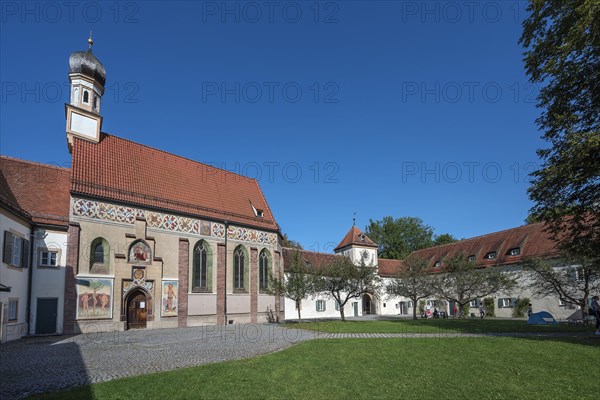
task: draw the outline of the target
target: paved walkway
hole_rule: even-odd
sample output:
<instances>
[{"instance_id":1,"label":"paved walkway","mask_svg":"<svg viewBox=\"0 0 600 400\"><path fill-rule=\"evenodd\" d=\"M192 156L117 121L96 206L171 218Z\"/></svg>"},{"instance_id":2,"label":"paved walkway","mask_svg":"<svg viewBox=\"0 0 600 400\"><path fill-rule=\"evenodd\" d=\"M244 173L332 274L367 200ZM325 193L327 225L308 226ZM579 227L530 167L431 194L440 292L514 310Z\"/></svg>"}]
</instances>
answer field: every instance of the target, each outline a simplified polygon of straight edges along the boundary
<instances>
[{"instance_id":1,"label":"paved walkway","mask_svg":"<svg viewBox=\"0 0 600 400\"><path fill-rule=\"evenodd\" d=\"M279 327L275 325L240 325L211 326L192 328L118 331L105 333L79 335L70 337L33 337L0 345L0 399L18 399L32 394L63 389L107 380L170 370L215 362L246 358L283 349L301 341L321 337L321 333Z\"/></svg>"},{"instance_id":2,"label":"paved walkway","mask_svg":"<svg viewBox=\"0 0 600 400\"><path fill-rule=\"evenodd\" d=\"M69 337L35 337L0 345L0 399L18 399L32 394L57 390L125 377L163 371L215 362L245 358L280 350L302 341L313 339L378 338L438 338L496 336L530 337L535 336L585 336L587 333L555 333L551 334L517 333L478 334L474 333L357 333L325 333L285 328L269 324L212 326L192 328L141 330L80 335Z\"/></svg>"}]
</instances>

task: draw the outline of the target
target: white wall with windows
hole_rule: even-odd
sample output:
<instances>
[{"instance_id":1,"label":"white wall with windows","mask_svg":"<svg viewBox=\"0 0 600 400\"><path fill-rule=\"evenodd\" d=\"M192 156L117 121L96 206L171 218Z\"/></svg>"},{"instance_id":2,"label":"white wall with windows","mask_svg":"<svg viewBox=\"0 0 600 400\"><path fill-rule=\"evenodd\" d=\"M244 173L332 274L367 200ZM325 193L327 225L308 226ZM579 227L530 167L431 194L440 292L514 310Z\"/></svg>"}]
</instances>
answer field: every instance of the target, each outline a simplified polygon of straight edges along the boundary
<instances>
[{"instance_id":1,"label":"white wall with windows","mask_svg":"<svg viewBox=\"0 0 600 400\"><path fill-rule=\"evenodd\" d=\"M36 229L33 236L32 283L31 314L29 324L29 334L47 334L63 332L63 322L65 279L65 269L67 253L67 232ZM44 307L44 313L52 312L56 303L55 317L56 321L55 331L51 332L48 327L41 326L47 319L52 319L53 315L38 315L38 304L43 304L44 302L52 304L51 308Z\"/></svg>"},{"instance_id":2,"label":"white wall with windows","mask_svg":"<svg viewBox=\"0 0 600 400\"><path fill-rule=\"evenodd\" d=\"M322 293L301 301L301 315L302 319L340 319L340 312L336 300ZM362 300L354 298L348 301L344 308L345 317L362 316ZM285 320L298 320L298 311L295 302L287 298L285 300Z\"/></svg>"},{"instance_id":3,"label":"white wall with windows","mask_svg":"<svg viewBox=\"0 0 600 400\"><path fill-rule=\"evenodd\" d=\"M18 339L27 334L27 320L26 322L29 270L29 262L31 254L30 245L31 231L29 223L3 209L0 209L0 225L1 229L0 238L2 242L0 249L0 284L10 287L10 292L0 291L1 316L0 327L0 341L4 342Z\"/></svg>"}]
</instances>

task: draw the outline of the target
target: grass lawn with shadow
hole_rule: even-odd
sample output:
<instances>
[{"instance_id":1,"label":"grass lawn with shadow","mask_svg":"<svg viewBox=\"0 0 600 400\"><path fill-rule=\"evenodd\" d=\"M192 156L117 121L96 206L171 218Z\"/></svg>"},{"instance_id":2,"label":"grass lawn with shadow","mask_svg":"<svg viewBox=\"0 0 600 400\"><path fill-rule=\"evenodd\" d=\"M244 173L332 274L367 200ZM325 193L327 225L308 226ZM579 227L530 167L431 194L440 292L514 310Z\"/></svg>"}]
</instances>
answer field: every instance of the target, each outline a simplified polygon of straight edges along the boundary
<instances>
[{"instance_id":1,"label":"grass lawn with shadow","mask_svg":"<svg viewBox=\"0 0 600 400\"><path fill-rule=\"evenodd\" d=\"M96 384L87 387L35 397L42 399L80 399L91 394L93 399L222 399L231 398L274 399L327 399L340 398L365 399L598 399L597 379L591 378L600 376L600 341L595 338L543 339L527 339L504 337L457 338L379 339L323 339L304 342L282 351L249 359L212 364L168 372L128 378Z\"/></svg>"}]
</instances>

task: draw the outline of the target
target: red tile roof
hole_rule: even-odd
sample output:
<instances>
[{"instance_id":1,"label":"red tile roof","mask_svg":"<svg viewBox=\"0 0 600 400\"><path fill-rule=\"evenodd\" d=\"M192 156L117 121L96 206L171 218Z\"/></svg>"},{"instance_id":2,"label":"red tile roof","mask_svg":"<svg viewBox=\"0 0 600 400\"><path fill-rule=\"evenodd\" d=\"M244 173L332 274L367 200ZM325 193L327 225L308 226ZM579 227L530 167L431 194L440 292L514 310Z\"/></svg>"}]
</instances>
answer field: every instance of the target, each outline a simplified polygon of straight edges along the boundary
<instances>
[{"instance_id":1,"label":"red tile roof","mask_svg":"<svg viewBox=\"0 0 600 400\"><path fill-rule=\"evenodd\" d=\"M466 257L475 256L475 262L477 266L508 265L521 262L526 259L537 257L551 257L559 255L555 244L548 233L544 232L545 225L540 223L523 226L462 240L457 242L419 250L412 252L410 257L419 257L425 260L430 268L434 268L437 261L441 261L443 266L443 260L461 253ZM489 252L496 252L496 258L492 259L484 258ZM509 250L519 248L519 255L510 255Z\"/></svg>"},{"instance_id":2,"label":"red tile roof","mask_svg":"<svg viewBox=\"0 0 600 400\"><path fill-rule=\"evenodd\" d=\"M383 277L390 277L396 275L404 264L403 265L403 261L390 259L384 259L378 258L378 274Z\"/></svg>"},{"instance_id":3,"label":"red tile roof","mask_svg":"<svg viewBox=\"0 0 600 400\"><path fill-rule=\"evenodd\" d=\"M70 177L70 169L27 161L4 156L0 156L0 199L4 205L17 212L26 213L33 223L64 227L68 227L70 197L69 193Z\"/></svg>"},{"instance_id":4,"label":"red tile roof","mask_svg":"<svg viewBox=\"0 0 600 400\"><path fill-rule=\"evenodd\" d=\"M103 133L99 143L94 143L74 137L73 150L73 172L71 193L155 208L217 220L222 220L279 232L279 228L257 181L252 179L124 139ZM263 217L256 217L252 207L263 211Z\"/></svg>"},{"instance_id":5,"label":"red tile roof","mask_svg":"<svg viewBox=\"0 0 600 400\"><path fill-rule=\"evenodd\" d=\"M372 247L376 248L379 246L374 242L367 236L357 227L353 226L342 240L334 250L337 251L342 249L351 245L358 245L368 247Z\"/></svg>"},{"instance_id":6,"label":"red tile roof","mask_svg":"<svg viewBox=\"0 0 600 400\"><path fill-rule=\"evenodd\" d=\"M300 257L307 265L311 270L317 271L328 263L332 261L337 257L342 257L342 256L329 253L321 253L312 251L304 250L299 250L292 248L288 248L284 247L282 250L282 254L284 262L284 271L287 272L288 271L292 261L293 254L297 251L299 252Z\"/></svg>"}]
</instances>

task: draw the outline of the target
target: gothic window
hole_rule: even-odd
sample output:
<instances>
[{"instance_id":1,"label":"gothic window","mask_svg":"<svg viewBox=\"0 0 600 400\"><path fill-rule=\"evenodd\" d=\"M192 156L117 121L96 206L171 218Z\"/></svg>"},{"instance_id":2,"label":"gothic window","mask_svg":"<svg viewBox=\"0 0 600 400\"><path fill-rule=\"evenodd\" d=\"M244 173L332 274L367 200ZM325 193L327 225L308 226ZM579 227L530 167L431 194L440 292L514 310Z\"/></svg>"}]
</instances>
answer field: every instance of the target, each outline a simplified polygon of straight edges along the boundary
<instances>
[{"instance_id":1,"label":"gothic window","mask_svg":"<svg viewBox=\"0 0 600 400\"><path fill-rule=\"evenodd\" d=\"M211 276L212 268L211 257L208 244L203 241L199 241L194 247L193 251L192 274L192 292L211 292Z\"/></svg>"},{"instance_id":2,"label":"gothic window","mask_svg":"<svg viewBox=\"0 0 600 400\"><path fill-rule=\"evenodd\" d=\"M269 265L269 255L266 249L260 253L259 260L259 290L263 291L268 288Z\"/></svg>"},{"instance_id":3,"label":"gothic window","mask_svg":"<svg viewBox=\"0 0 600 400\"><path fill-rule=\"evenodd\" d=\"M100 237L93 240L91 244L90 251L90 273L95 274L109 274L109 259L110 249L108 244L105 239Z\"/></svg>"},{"instance_id":4,"label":"gothic window","mask_svg":"<svg viewBox=\"0 0 600 400\"><path fill-rule=\"evenodd\" d=\"M234 290L241 291L246 290L246 280L247 258L245 250L242 246L238 246L234 252Z\"/></svg>"},{"instance_id":5,"label":"gothic window","mask_svg":"<svg viewBox=\"0 0 600 400\"><path fill-rule=\"evenodd\" d=\"M89 93L88 91L84 91L83 94L83 101L84 103L88 103L89 101Z\"/></svg>"}]
</instances>

